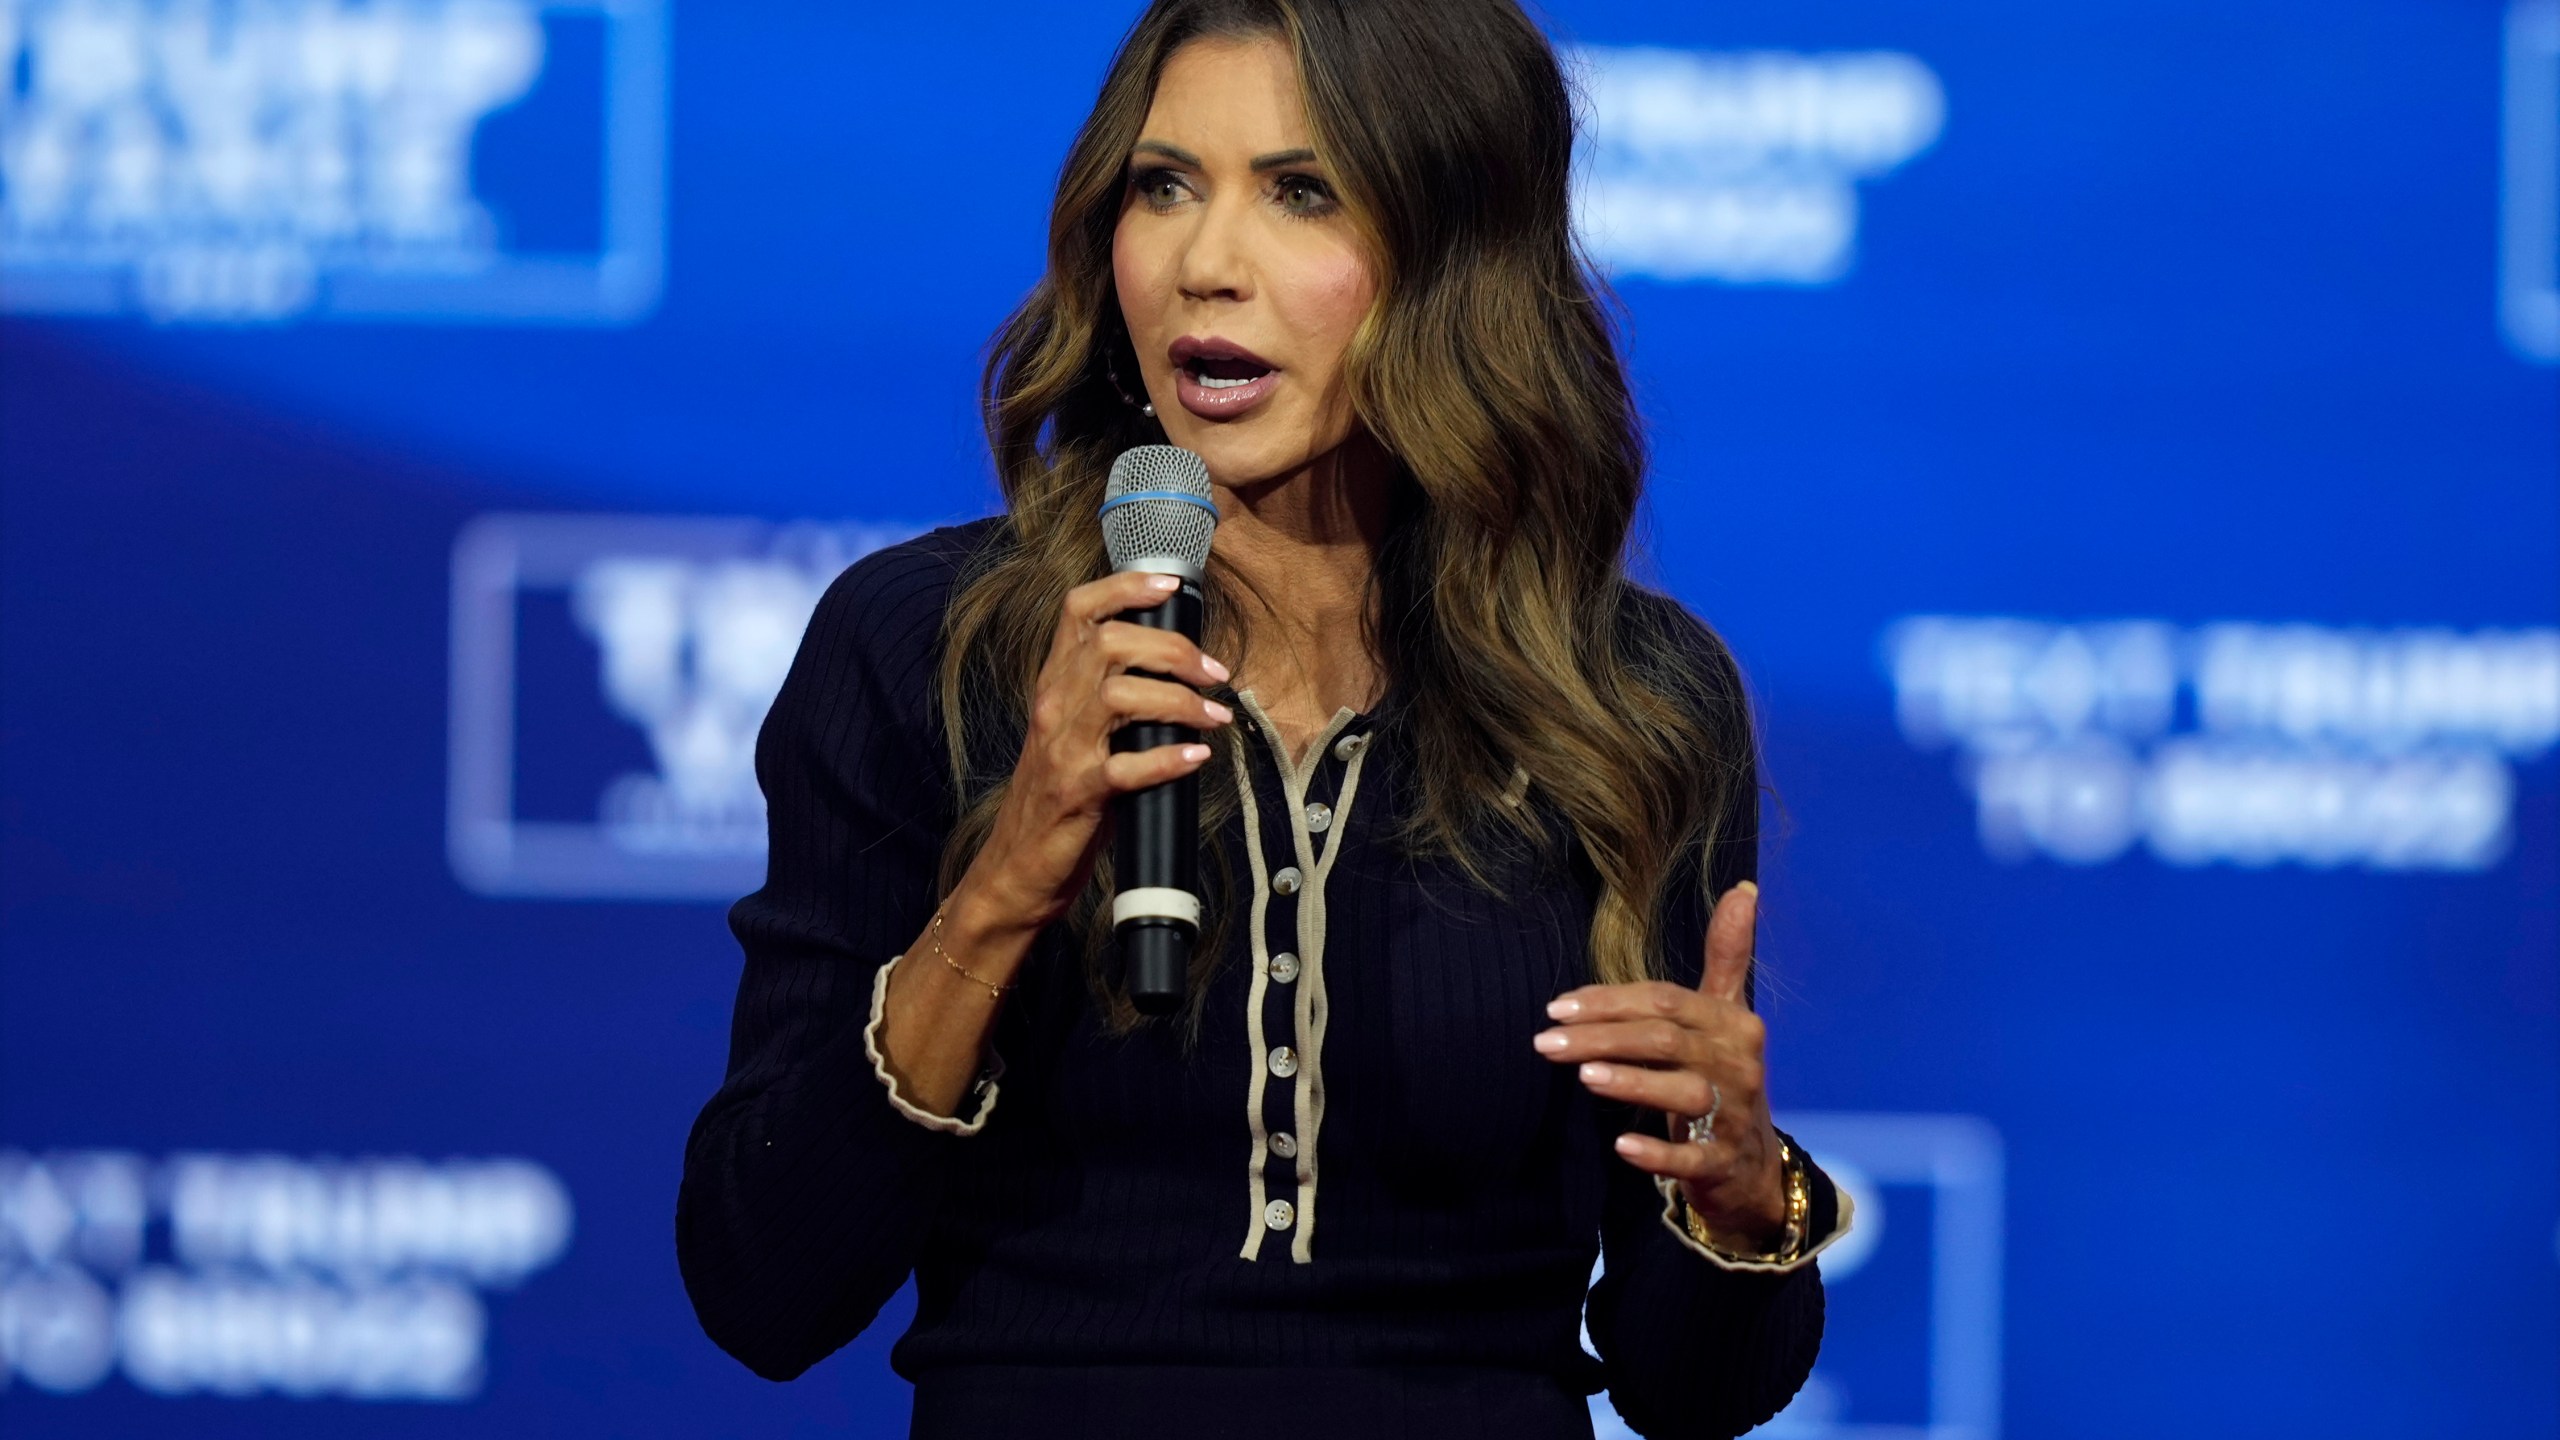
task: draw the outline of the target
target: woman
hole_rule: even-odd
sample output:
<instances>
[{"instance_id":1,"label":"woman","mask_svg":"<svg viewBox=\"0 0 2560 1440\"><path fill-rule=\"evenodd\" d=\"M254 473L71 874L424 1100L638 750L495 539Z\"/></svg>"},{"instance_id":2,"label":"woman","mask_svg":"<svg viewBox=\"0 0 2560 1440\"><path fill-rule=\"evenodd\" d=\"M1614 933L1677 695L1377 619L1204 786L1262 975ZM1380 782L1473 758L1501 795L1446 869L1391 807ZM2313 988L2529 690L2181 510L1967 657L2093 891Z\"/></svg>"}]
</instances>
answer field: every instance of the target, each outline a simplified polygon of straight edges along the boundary
<instances>
[{"instance_id":1,"label":"woman","mask_svg":"<svg viewBox=\"0 0 2560 1440\"><path fill-rule=\"evenodd\" d=\"M1823 1309L1814 1256L1848 1221L1832 1185L1771 1127L1750 988L1756 778L1739 679L1721 644L1674 603L1629 583L1620 559L1640 489L1641 450L1618 357L1569 239L1570 103L1549 45L1509 0L1158 0L1127 39L1061 175L1046 279L998 337L986 397L1007 515L936 532L852 566L822 600L759 743L773 838L768 883L731 914L746 955L728 1076L691 1135L677 1224L684 1278L708 1333L763 1376L790 1378L855 1336L912 1272L919 1309L892 1362L916 1384L915 1435L1266 1433L1319 1423L1338 1436L1586 1436L1593 1389L1648 1436L1732 1436L1780 1409L1812 1365ZM1200 773L1212 918L1181 1014L1142 1022L1111 974L1105 817L1112 794ZM1164 597L1153 577L1108 574L1095 516L1109 462L1130 445L1172 442L1205 458L1220 507L1206 645L1112 619ZM1195 726L1208 742L1114 755L1111 731L1140 718ZM1596 1248L1607 1270L1587 1298L1596 1363L1576 1343Z\"/></svg>"}]
</instances>

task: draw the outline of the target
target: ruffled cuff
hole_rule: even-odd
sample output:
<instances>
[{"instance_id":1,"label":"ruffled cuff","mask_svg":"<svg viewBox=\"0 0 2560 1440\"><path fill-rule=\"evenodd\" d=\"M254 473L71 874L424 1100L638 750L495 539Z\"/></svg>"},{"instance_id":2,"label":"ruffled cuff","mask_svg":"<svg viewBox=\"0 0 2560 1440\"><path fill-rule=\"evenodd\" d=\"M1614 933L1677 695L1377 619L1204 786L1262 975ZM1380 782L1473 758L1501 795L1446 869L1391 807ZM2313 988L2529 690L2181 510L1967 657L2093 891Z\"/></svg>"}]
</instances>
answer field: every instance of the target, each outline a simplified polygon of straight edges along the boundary
<instances>
[{"instance_id":1,"label":"ruffled cuff","mask_svg":"<svg viewBox=\"0 0 2560 1440\"><path fill-rule=\"evenodd\" d=\"M1854 1199L1807 1159L1815 1194L1807 1224L1816 1227L1826 1218L1822 1212L1831 1209L1829 1229L1810 1241L1798 1256L1783 1262L1766 1262L1729 1257L1691 1235L1684 1221L1685 1204L1677 1180L1659 1175L1652 1177L1664 1199L1661 1221L1683 1246L1725 1271L1779 1274L1802 1268L1851 1229L1854 1213ZM1834 1203L1827 1207L1821 1203L1824 1191L1832 1197Z\"/></svg>"},{"instance_id":2,"label":"ruffled cuff","mask_svg":"<svg viewBox=\"0 0 2560 1440\"><path fill-rule=\"evenodd\" d=\"M868 1020L862 1031L863 1048L876 1077L885 1088L891 1104L902 1116L927 1129L961 1136L976 1135L984 1126L998 1099L998 1081L1005 1070L1002 1058L990 1049L988 1063L973 1082L970 1093L977 1101L974 1113L966 1120L937 1114L912 1103L902 1092L897 1078L887 1069L878 1041L891 969L903 958L900 954L881 966L874 977Z\"/></svg>"}]
</instances>

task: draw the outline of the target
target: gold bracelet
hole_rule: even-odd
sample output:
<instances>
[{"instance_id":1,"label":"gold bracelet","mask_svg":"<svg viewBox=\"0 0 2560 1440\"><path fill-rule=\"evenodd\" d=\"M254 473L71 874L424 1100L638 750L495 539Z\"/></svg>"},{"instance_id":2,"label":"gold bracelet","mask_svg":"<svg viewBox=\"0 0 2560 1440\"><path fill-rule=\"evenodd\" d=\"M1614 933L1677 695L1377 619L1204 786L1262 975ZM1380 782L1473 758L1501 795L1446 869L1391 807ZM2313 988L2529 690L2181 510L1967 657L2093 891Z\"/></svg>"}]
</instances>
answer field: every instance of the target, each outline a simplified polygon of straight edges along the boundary
<instances>
[{"instance_id":1,"label":"gold bracelet","mask_svg":"<svg viewBox=\"0 0 2560 1440\"><path fill-rule=\"evenodd\" d=\"M1685 1191L1680 1192L1682 1218L1685 1231L1694 1239L1725 1259L1743 1263L1784 1264L1800 1257L1806 1240L1810 1188L1804 1156L1781 1136L1780 1143L1786 1214L1779 1245L1775 1250L1760 1255L1735 1252L1718 1240L1688 1203Z\"/></svg>"},{"instance_id":2,"label":"gold bracelet","mask_svg":"<svg viewBox=\"0 0 2560 1440\"><path fill-rule=\"evenodd\" d=\"M938 906L929 931L929 941L935 956L956 973L987 990L993 1000L1000 1001L1014 986L1010 983L1000 986L986 980L961 966L944 952L940 939L944 918L944 906Z\"/></svg>"}]
</instances>

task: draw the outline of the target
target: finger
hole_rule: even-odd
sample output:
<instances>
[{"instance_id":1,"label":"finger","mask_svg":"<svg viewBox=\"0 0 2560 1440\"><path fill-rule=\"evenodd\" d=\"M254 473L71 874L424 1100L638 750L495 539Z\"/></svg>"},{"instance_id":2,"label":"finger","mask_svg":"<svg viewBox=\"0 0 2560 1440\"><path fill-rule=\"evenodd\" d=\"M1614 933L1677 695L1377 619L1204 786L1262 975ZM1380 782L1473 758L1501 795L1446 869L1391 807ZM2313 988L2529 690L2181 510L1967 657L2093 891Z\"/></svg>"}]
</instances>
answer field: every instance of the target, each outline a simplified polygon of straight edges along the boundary
<instances>
[{"instance_id":1,"label":"finger","mask_svg":"<svg viewBox=\"0 0 2560 1440\"><path fill-rule=\"evenodd\" d=\"M1113 792L1127 792L1145 789L1196 771L1210 757L1210 746L1195 743L1162 746L1140 751L1112 754L1103 762L1102 771L1106 786Z\"/></svg>"},{"instance_id":2,"label":"finger","mask_svg":"<svg viewBox=\"0 0 2560 1440\"><path fill-rule=\"evenodd\" d=\"M1656 1066L1684 1064L1705 1058L1705 1039L1693 1030L1668 1019L1652 1018L1638 1020L1589 1022L1549 1029L1535 1036L1532 1044L1540 1053L1555 1061L1616 1060Z\"/></svg>"},{"instance_id":3,"label":"finger","mask_svg":"<svg viewBox=\"0 0 2560 1440\"><path fill-rule=\"evenodd\" d=\"M1107 668L1115 670L1138 670L1182 679L1191 684L1204 686L1222 683L1230 678L1229 668L1203 652L1197 644L1179 632L1154 629L1125 621L1107 620L1095 632L1096 646Z\"/></svg>"},{"instance_id":4,"label":"finger","mask_svg":"<svg viewBox=\"0 0 2560 1440\"><path fill-rule=\"evenodd\" d=\"M1126 611L1156 607L1181 586L1178 577L1133 571L1117 573L1075 587L1067 592L1062 609L1062 622L1072 624L1094 623Z\"/></svg>"},{"instance_id":5,"label":"finger","mask_svg":"<svg viewBox=\"0 0 2560 1440\"><path fill-rule=\"evenodd\" d=\"M1588 1089L1602 1097L1682 1115L1702 1115L1717 1107L1717 1098L1707 1078L1693 1069L1661 1069L1601 1062L1586 1062L1578 1067L1577 1076Z\"/></svg>"},{"instance_id":6,"label":"finger","mask_svg":"<svg viewBox=\"0 0 2560 1440\"><path fill-rule=\"evenodd\" d=\"M1710 917L1705 944L1705 965L1701 985L1702 992L1740 1005L1745 1004L1755 945L1758 886L1748 880L1738 882L1720 898Z\"/></svg>"},{"instance_id":7,"label":"finger","mask_svg":"<svg viewBox=\"0 0 2560 1440\"><path fill-rule=\"evenodd\" d=\"M1636 1018L1651 1016L1674 1017L1695 1013L1697 992L1681 985L1661 980L1584 986L1561 994L1546 1007L1550 1017L1568 1023Z\"/></svg>"},{"instance_id":8,"label":"finger","mask_svg":"<svg viewBox=\"0 0 2560 1440\"><path fill-rule=\"evenodd\" d=\"M1614 1148L1619 1155L1640 1170L1685 1181L1710 1182L1723 1178L1730 1164L1711 1147L1694 1143L1666 1141L1630 1132L1616 1137Z\"/></svg>"},{"instance_id":9,"label":"finger","mask_svg":"<svg viewBox=\"0 0 2560 1440\"><path fill-rule=\"evenodd\" d=\"M1229 707L1179 684L1123 673L1106 678L1100 688L1100 696L1114 719L1109 729L1128 722L1155 721L1211 730L1231 722L1234 714Z\"/></svg>"}]
</instances>

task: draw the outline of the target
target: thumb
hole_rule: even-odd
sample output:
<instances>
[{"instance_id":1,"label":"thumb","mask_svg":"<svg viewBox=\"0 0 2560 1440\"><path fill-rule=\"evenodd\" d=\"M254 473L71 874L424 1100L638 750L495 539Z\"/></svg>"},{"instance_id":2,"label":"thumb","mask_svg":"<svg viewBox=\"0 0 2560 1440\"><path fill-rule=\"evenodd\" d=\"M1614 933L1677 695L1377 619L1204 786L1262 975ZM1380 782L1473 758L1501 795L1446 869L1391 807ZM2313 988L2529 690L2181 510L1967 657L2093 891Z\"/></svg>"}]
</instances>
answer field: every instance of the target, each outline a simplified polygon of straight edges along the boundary
<instances>
[{"instance_id":1,"label":"thumb","mask_svg":"<svg viewBox=\"0 0 2560 1440\"><path fill-rule=\"evenodd\" d=\"M1717 902L1709 920L1705 944L1705 964L1700 989L1706 994L1743 1005L1754 953L1758 886L1747 879L1732 886Z\"/></svg>"}]
</instances>

